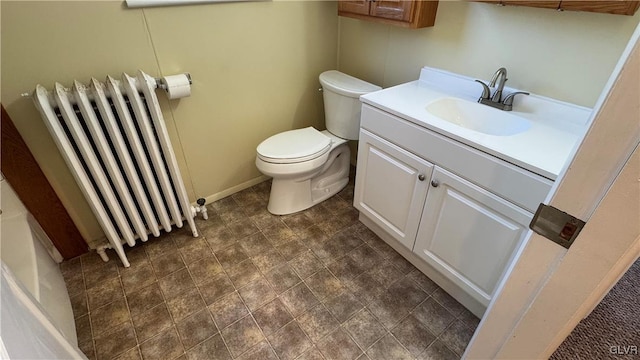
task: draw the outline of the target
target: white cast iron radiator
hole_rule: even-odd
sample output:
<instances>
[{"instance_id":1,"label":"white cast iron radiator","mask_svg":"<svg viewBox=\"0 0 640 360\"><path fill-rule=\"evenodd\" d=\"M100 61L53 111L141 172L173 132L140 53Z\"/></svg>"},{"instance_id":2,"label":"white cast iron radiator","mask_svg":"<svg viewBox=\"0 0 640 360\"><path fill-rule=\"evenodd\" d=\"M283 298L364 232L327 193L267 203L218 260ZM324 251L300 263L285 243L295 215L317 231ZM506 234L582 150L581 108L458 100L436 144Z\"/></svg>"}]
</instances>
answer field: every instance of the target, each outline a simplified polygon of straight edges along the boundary
<instances>
[{"instance_id":1,"label":"white cast iron radiator","mask_svg":"<svg viewBox=\"0 0 640 360\"><path fill-rule=\"evenodd\" d=\"M35 90L34 100L56 144L84 194L107 237L110 244L97 249L104 261L108 260L104 251L105 246L115 250L125 267L130 266L121 243L134 246L136 239L147 240L149 233L158 238L161 228L169 233L173 224L181 228L185 219L194 235L198 236L193 217L205 207L195 208L190 205L155 92L156 88L161 86L161 81L140 71L135 78L123 73L120 81L108 76L104 84L93 79L88 86L75 81L72 89L67 89L57 82L52 93L38 84Z\"/></svg>"}]
</instances>

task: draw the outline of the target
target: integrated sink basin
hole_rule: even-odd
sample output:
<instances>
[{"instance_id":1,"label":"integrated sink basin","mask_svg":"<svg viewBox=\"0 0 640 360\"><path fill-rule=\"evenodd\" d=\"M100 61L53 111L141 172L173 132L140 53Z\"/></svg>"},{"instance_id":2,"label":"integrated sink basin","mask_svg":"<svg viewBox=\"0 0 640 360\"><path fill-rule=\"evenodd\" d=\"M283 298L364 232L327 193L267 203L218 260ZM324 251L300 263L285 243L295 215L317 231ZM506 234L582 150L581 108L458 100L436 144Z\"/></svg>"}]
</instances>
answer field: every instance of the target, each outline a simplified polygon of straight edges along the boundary
<instances>
[{"instance_id":1,"label":"integrated sink basin","mask_svg":"<svg viewBox=\"0 0 640 360\"><path fill-rule=\"evenodd\" d=\"M434 100L426 106L426 110L432 115L451 123L464 128L485 134L496 136L509 136L521 133L531 128L531 122L524 118L512 114L508 112L492 108L488 106L458 98L450 97L445 97Z\"/></svg>"}]
</instances>

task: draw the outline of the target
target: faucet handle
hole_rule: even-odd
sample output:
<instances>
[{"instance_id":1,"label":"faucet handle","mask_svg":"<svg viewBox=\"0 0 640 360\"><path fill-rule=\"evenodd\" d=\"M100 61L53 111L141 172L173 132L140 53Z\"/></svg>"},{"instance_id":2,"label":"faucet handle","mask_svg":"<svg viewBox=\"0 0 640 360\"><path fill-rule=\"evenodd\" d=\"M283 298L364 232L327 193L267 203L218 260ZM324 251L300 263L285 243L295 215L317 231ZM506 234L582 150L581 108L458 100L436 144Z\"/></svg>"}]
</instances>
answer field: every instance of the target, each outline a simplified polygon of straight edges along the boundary
<instances>
[{"instance_id":1,"label":"faucet handle","mask_svg":"<svg viewBox=\"0 0 640 360\"><path fill-rule=\"evenodd\" d=\"M481 95L478 101L480 102L480 100L485 99L489 99L490 95L490 90L489 86L480 80L474 80L479 83L483 86L483 90Z\"/></svg>"},{"instance_id":2,"label":"faucet handle","mask_svg":"<svg viewBox=\"0 0 640 360\"><path fill-rule=\"evenodd\" d=\"M513 103L515 96L520 94L525 95L529 95L530 93L528 92L519 91L508 94L503 100L504 110L509 111L513 110L512 109Z\"/></svg>"}]
</instances>

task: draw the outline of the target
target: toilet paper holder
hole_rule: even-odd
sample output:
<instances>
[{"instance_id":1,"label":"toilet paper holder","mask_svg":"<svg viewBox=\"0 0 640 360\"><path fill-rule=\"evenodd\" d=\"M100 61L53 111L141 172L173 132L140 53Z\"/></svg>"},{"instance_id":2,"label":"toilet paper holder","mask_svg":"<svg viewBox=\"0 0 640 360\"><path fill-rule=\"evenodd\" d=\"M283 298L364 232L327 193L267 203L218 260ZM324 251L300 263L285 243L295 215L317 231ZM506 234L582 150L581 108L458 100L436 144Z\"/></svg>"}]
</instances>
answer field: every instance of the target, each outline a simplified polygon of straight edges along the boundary
<instances>
[{"instance_id":1,"label":"toilet paper holder","mask_svg":"<svg viewBox=\"0 0 640 360\"><path fill-rule=\"evenodd\" d=\"M159 78L155 78L157 88L167 91L168 89L168 87L163 77ZM189 82L189 85L192 85L192 79L190 73L184 73L184 74L187 78Z\"/></svg>"}]
</instances>

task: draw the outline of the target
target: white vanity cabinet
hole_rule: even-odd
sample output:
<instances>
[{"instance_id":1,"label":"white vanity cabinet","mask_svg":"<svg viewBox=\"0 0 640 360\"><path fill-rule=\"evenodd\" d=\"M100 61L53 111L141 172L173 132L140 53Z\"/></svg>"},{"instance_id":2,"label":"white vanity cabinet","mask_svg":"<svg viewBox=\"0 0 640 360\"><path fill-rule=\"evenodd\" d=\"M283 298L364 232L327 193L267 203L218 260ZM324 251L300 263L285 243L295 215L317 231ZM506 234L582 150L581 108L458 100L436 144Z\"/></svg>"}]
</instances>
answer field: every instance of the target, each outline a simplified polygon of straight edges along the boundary
<instances>
[{"instance_id":1,"label":"white vanity cabinet","mask_svg":"<svg viewBox=\"0 0 640 360\"><path fill-rule=\"evenodd\" d=\"M369 105L363 104L355 188L354 205L360 212L362 221L427 275L477 315L481 316L489 302L497 284L524 238L535 209L549 191L552 181Z\"/></svg>"},{"instance_id":2,"label":"white vanity cabinet","mask_svg":"<svg viewBox=\"0 0 640 360\"><path fill-rule=\"evenodd\" d=\"M434 165L411 153L376 136L365 130L361 130L359 138L358 165L354 198L357 209L374 221L391 236L407 248L412 249L414 244L428 188L429 181Z\"/></svg>"}]
</instances>

